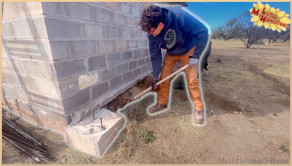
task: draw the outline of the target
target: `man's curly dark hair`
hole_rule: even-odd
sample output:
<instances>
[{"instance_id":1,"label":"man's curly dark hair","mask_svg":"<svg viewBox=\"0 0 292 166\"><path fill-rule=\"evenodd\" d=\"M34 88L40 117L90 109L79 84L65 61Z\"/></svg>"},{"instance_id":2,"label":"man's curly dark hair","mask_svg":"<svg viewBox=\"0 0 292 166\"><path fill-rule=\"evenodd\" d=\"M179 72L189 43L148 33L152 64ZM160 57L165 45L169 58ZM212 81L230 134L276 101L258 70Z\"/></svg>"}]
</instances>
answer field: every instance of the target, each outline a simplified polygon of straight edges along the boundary
<instances>
[{"instance_id":1,"label":"man's curly dark hair","mask_svg":"<svg viewBox=\"0 0 292 166\"><path fill-rule=\"evenodd\" d=\"M164 24L164 15L162 13L162 9L160 7L152 5L150 5L150 6L146 8L142 11L139 24L141 27L142 31L144 31L148 32L151 28L152 27L156 28L160 22L163 22Z\"/></svg>"}]
</instances>

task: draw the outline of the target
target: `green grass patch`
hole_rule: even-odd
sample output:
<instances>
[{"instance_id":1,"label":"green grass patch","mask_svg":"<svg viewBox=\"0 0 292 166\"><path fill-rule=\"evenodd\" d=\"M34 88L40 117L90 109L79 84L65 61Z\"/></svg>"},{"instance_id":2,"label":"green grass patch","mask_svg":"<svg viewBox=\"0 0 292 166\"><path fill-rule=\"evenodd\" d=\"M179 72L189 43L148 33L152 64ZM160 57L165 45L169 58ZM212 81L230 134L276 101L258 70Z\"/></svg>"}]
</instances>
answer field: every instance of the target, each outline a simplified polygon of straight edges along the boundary
<instances>
[{"instance_id":1,"label":"green grass patch","mask_svg":"<svg viewBox=\"0 0 292 166\"><path fill-rule=\"evenodd\" d=\"M141 130L140 135L141 138L144 143L147 144L150 142L152 142L156 139L155 138L152 131L145 130Z\"/></svg>"},{"instance_id":2,"label":"green grass patch","mask_svg":"<svg viewBox=\"0 0 292 166\"><path fill-rule=\"evenodd\" d=\"M283 152L288 152L289 151L288 148L287 148L283 145L281 145L280 148Z\"/></svg>"}]
</instances>

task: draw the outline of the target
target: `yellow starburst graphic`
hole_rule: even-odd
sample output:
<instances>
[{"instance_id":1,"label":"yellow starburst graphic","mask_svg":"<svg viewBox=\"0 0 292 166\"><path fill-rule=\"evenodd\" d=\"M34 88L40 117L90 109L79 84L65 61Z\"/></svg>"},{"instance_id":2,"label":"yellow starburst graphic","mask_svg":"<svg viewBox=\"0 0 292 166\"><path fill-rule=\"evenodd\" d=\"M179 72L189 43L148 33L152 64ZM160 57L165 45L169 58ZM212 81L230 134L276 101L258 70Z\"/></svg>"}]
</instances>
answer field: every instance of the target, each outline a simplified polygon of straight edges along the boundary
<instances>
[{"instance_id":1,"label":"yellow starburst graphic","mask_svg":"<svg viewBox=\"0 0 292 166\"><path fill-rule=\"evenodd\" d=\"M285 14L285 12L278 9L273 8L275 7L270 7L268 4L264 5L262 3L258 2L258 4L253 4L253 7L254 8L250 9L251 15L252 16L251 21L254 22L255 25L259 26L263 26L267 29L272 29L273 31L277 30L278 32L285 31L288 28L290 27L287 25L291 23L291 20L287 17L289 17L289 14Z\"/></svg>"}]
</instances>

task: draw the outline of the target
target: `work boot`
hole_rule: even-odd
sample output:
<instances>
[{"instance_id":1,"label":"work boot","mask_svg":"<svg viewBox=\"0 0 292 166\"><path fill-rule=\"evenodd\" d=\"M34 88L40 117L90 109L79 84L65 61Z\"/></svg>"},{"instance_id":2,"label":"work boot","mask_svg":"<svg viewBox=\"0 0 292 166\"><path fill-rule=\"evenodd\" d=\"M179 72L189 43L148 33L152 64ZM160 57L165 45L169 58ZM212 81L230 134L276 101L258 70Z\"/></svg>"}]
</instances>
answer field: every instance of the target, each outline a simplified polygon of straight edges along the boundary
<instances>
[{"instance_id":1,"label":"work boot","mask_svg":"<svg viewBox=\"0 0 292 166\"><path fill-rule=\"evenodd\" d=\"M163 110L167 108L167 105L165 104L157 104L153 106L149 109L149 113L154 114L152 113L156 113Z\"/></svg>"},{"instance_id":2,"label":"work boot","mask_svg":"<svg viewBox=\"0 0 292 166\"><path fill-rule=\"evenodd\" d=\"M204 122L204 110L198 110L200 111L196 111L194 112L193 121L194 124L203 124Z\"/></svg>"}]
</instances>

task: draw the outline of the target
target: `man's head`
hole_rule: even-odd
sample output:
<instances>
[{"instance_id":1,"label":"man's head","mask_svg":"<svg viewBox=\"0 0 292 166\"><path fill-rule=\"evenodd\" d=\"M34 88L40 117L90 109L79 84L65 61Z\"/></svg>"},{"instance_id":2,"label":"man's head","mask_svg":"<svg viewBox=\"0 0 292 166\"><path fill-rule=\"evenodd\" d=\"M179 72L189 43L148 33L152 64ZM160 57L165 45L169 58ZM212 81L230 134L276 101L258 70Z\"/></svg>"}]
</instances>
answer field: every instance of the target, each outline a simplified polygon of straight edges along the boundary
<instances>
[{"instance_id":1,"label":"man's head","mask_svg":"<svg viewBox=\"0 0 292 166\"><path fill-rule=\"evenodd\" d=\"M154 36L156 36L163 30L164 26L165 18L160 7L152 5L143 10L141 14L139 25L141 26L143 32L144 31L145 31Z\"/></svg>"}]
</instances>

